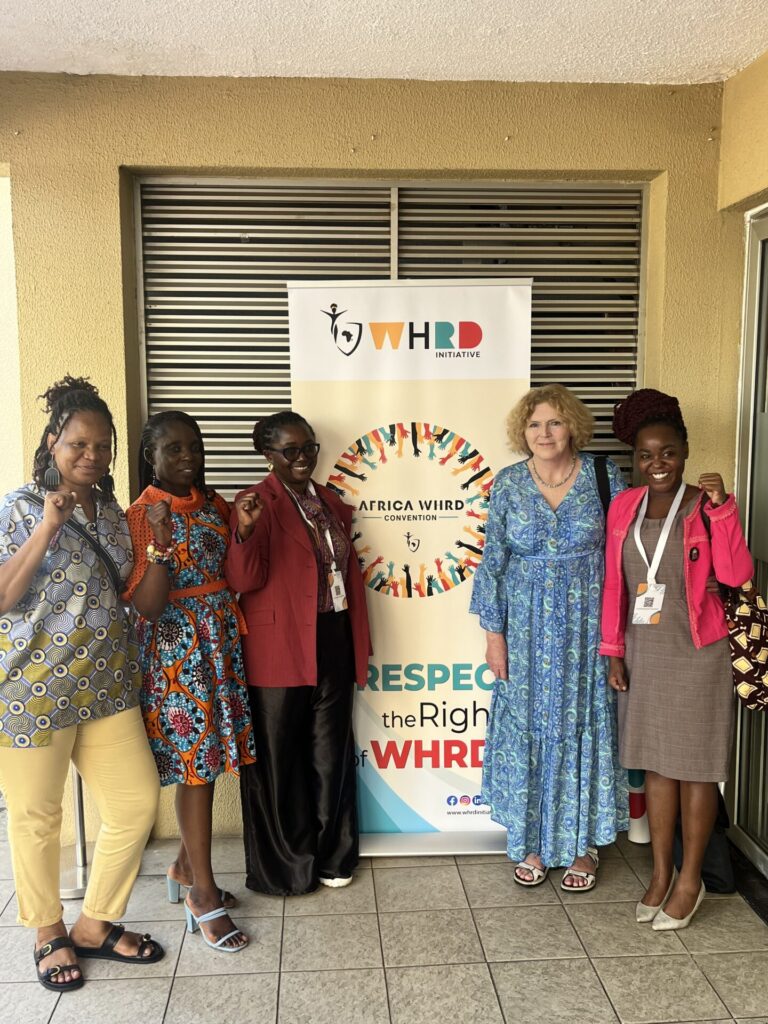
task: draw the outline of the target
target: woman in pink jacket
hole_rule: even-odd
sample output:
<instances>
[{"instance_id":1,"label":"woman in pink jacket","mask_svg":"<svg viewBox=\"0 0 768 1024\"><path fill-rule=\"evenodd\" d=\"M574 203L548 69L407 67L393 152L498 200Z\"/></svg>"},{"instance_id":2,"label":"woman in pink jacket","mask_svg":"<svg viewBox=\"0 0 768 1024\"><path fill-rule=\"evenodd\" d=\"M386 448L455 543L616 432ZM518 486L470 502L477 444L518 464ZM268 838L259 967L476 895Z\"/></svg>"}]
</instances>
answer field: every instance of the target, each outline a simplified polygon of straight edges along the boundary
<instances>
[{"instance_id":1,"label":"woman in pink jacket","mask_svg":"<svg viewBox=\"0 0 768 1024\"><path fill-rule=\"evenodd\" d=\"M654 863L651 883L635 909L638 922L651 922L655 931L685 928L703 899L702 858L716 818L716 783L727 779L733 726L733 690L724 606L710 578L730 586L740 586L752 576L752 562L744 539L733 494L727 495L719 473L703 473L694 487L683 480L688 451L687 432L677 399L649 388L635 392L615 407L613 424L615 436L634 447L636 472L644 484L616 495L608 513L601 653L610 656L609 683L618 693L620 761L624 767L646 770L646 795ZM682 821L684 860L679 876L675 874L673 859L674 830L678 813Z\"/></svg>"}]
</instances>

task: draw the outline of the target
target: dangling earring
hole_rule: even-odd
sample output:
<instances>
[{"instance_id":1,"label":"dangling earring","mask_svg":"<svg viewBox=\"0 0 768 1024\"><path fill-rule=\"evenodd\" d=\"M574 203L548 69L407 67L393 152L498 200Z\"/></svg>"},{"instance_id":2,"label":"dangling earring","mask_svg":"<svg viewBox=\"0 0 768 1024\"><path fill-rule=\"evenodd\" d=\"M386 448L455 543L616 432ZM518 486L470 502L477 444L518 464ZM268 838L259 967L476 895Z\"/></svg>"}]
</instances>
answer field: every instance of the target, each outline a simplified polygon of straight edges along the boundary
<instances>
[{"instance_id":1,"label":"dangling earring","mask_svg":"<svg viewBox=\"0 0 768 1024\"><path fill-rule=\"evenodd\" d=\"M273 472L274 468L274 466L272 462L267 462L267 467L269 472Z\"/></svg>"},{"instance_id":2,"label":"dangling earring","mask_svg":"<svg viewBox=\"0 0 768 1024\"><path fill-rule=\"evenodd\" d=\"M156 476L153 472L151 483L152 486L158 489L162 489L160 480Z\"/></svg>"},{"instance_id":3,"label":"dangling earring","mask_svg":"<svg viewBox=\"0 0 768 1024\"><path fill-rule=\"evenodd\" d=\"M55 490L61 485L61 475L56 465L54 456L52 450L49 454L49 462L44 474L43 483L46 490Z\"/></svg>"}]
</instances>

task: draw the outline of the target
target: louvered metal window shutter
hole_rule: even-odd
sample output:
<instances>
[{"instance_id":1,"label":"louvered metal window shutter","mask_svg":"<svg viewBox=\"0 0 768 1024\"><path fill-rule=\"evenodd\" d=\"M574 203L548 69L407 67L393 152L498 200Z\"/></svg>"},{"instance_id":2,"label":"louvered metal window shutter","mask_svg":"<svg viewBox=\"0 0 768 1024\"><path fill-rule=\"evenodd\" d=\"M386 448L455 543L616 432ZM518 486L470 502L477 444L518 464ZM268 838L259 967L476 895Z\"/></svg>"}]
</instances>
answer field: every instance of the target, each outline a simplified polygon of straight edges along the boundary
<instances>
[{"instance_id":1,"label":"louvered metal window shutter","mask_svg":"<svg viewBox=\"0 0 768 1024\"><path fill-rule=\"evenodd\" d=\"M146 411L181 408L197 418L205 437L209 482L228 498L264 471L249 442L254 419L290 405L290 380L286 280L533 276L532 383L562 382L592 407L598 424L592 449L608 453L627 469L629 456L610 433L613 403L637 385L642 190L628 187L413 185L230 183L149 179L140 182L142 320L145 345Z\"/></svg>"}]
</instances>

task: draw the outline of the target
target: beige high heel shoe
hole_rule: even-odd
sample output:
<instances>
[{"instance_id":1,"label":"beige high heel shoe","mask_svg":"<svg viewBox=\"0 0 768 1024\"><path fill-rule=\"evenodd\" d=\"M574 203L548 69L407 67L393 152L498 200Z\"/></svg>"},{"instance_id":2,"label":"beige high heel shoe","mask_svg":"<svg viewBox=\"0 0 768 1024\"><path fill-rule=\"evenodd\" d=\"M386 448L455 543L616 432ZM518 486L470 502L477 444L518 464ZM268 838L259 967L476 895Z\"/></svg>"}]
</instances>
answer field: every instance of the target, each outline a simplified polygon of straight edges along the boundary
<instances>
[{"instance_id":1,"label":"beige high heel shoe","mask_svg":"<svg viewBox=\"0 0 768 1024\"><path fill-rule=\"evenodd\" d=\"M652 928L657 931L674 930L679 930L687 927L699 908L704 898L706 890L703 881L702 881L697 899L691 912L685 917L680 919L674 918L666 914L664 910L660 910L652 922Z\"/></svg>"},{"instance_id":2,"label":"beige high heel shoe","mask_svg":"<svg viewBox=\"0 0 768 1024\"><path fill-rule=\"evenodd\" d=\"M651 923L666 904L670 897L677 877L677 871L673 868L672 877L667 891L661 903L656 906L647 905L640 901L636 904L636 921L639 923Z\"/></svg>"}]
</instances>

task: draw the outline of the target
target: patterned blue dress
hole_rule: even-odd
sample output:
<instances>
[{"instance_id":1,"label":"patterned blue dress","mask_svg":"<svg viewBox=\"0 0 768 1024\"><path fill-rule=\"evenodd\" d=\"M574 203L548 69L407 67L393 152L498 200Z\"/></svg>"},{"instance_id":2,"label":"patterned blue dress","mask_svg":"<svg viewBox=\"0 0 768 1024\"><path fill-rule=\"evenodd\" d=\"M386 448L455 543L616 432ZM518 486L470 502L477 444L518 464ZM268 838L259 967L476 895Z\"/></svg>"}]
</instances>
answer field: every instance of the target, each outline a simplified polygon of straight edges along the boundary
<instances>
[{"instance_id":1,"label":"patterned blue dress","mask_svg":"<svg viewBox=\"0 0 768 1024\"><path fill-rule=\"evenodd\" d=\"M604 575L604 516L597 488L593 457L584 453L577 481L554 512L537 488L525 461L505 468L497 476L493 486L483 560L475 575L471 607L486 631L507 633L509 680L495 682L485 749L482 793L494 819L508 829L507 855L516 862L533 852L549 867L569 865L589 847L610 844L628 825L627 779L618 759L615 695L606 682L605 660L598 653L601 592ZM626 486L616 465L607 461L612 497Z\"/></svg>"}]
</instances>

